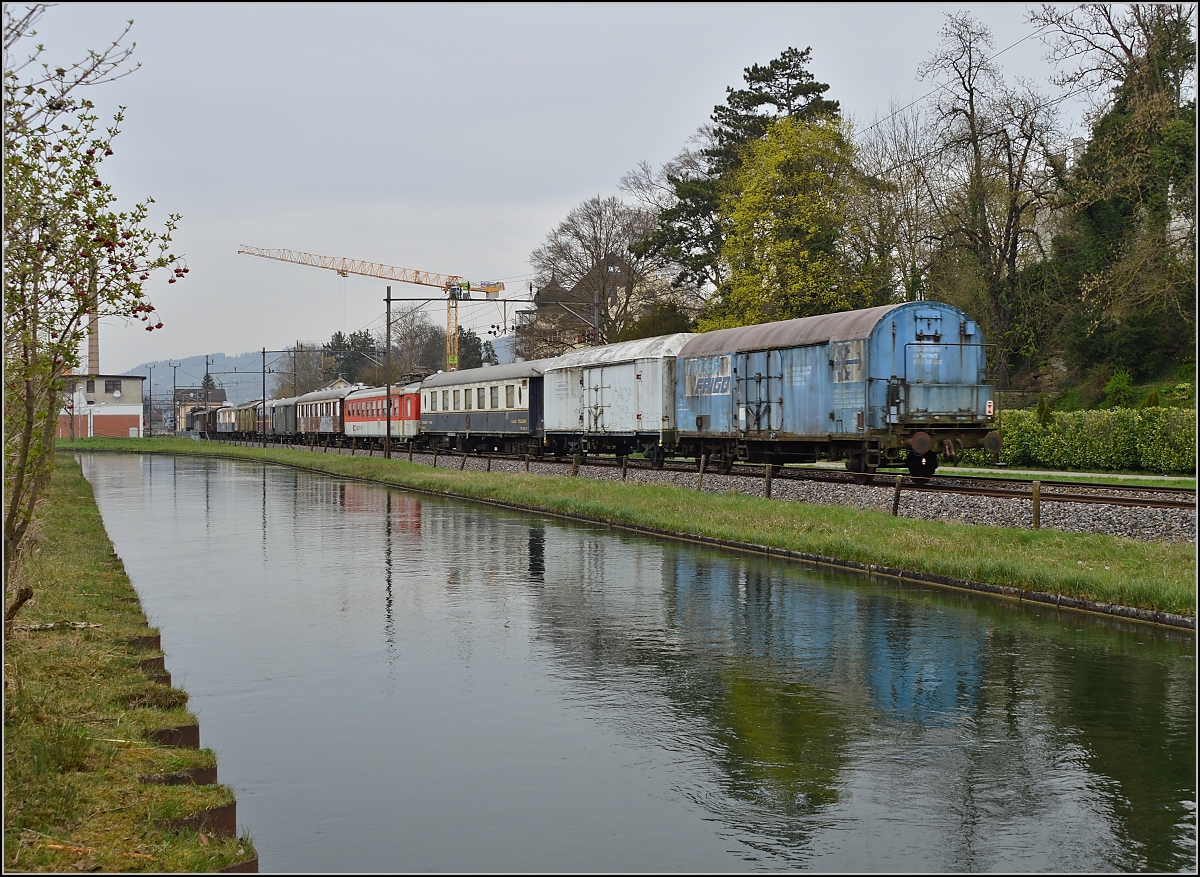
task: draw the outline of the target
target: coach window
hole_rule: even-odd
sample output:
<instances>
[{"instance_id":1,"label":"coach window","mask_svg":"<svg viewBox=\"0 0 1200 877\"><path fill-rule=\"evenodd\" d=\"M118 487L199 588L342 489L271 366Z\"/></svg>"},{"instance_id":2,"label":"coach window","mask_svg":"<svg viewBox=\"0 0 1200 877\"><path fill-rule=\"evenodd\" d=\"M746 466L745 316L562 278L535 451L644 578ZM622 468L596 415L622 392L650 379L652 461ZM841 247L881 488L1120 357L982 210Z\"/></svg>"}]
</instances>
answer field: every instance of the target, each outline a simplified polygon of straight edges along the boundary
<instances>
[{"instance_id":1,"label":"coach window","mask_svg":"<svg viewBox=\"0 0 1200 877\"><path fill-rule=\"evenodd\" d=\"M450 410L450 390L443 390L441 402L443 411L447 411Z\"/></svg>"},{"instance_id":2,"label":"coach window","mask_svg":"<svg viewBox=\"0 0 1200 877\"><path fill-rule=\"evenodd\" d=\"M461 409L461 404L460 391L456 389L453 393L453 406L456 411Z\"/></svg>"},{"instance_id":3,"label":"coach window","mask_svg":"<svg viewBox=\"0 0 1200 877\"><path fill-rule=\"evenodd\" d=\"M499 386L491 386L489 389L489 407L493 409L499 409Z\"/></svg>"},{"instance_id":4,"label":"coach window","mask_svg":"<svg viewBox=\"0 0 1200 877\"><path fill-rule=\"evenodd\" d=\"M436 401L437 395L436 391L428 393L427 405L428 409L432 412L437 410Z\"/></svg>"},{"instance_id":5,"label":"coach window","mask_svg":"<svg viewBox=\"0 0 1200 877\"><path fill-rule=\"evenodd\" d=\"M463 391L464 410L472 410L473 393L473 389L467 389Z\"/></svg>"},{"instance_id":6,"label":"coach window","mask_svg":"<svg viewBox=\"0 0 1200 877\"><path fill-rule=\"evenodd\" d=\"M517 397L518 407L523 405L522 397L523 395L521 386L518 386L517 391Z\"/></svg>"},{"instance_id":7,"label":"coach window","mask_svg":"<svg viewBox=\"0 0 1200 877\"><path fill-rule=\"evenodd\" d=\"M505 407L511 409L515 407L514 390L515 389L513 385L505 385Z\"/></svg>"}]
</instances>

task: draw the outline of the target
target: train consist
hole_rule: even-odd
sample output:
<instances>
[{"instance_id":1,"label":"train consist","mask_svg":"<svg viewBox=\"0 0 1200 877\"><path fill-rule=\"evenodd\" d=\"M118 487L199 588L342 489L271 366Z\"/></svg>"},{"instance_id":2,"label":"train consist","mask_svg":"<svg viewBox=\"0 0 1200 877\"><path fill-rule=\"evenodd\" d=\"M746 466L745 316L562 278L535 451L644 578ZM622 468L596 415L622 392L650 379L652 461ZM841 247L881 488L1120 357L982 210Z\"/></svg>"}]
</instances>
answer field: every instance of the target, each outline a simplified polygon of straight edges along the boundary
<instances>
[{"instance_id":1,"label":"train consist","mask_svg":"<svg viewBox=\"0 0 1200 877\"><path fill-rule=\"evenodd\" d=\"M706 456L710 466L726 470L736 461L783 463L844 459L850 471L868 473L882 466L904 466L916 476L930 476L940 461L968 448L1000 449L992 387L988 384L984 341L978 325L958 308L937 302L912 302L697 334L682 333L572 351L555 358L437 374L393 385L390 400L383 387L326 389L293 398L252 402L195 414L194 429L213 437L305 444L379 446L384 440L389 406L392 444L455 452L547 455L640 454L658 467L668 458Z\"/></svg>"}]
</instances>

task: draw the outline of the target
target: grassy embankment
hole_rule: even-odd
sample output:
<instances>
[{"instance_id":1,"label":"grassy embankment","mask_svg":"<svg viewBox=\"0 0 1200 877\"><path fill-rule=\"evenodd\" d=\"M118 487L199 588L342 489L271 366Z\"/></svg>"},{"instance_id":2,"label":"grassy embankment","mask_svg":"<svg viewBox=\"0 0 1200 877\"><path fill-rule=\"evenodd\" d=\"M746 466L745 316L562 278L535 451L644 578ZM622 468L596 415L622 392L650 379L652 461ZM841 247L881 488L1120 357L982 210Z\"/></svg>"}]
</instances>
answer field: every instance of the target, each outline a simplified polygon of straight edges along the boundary
<instances>
[{"instance_id":1,"label":"grassy embankment","mask_svg":"<svg viewBox=\"0 0 1200 877\"><path fill-rule=\"evenodd\" d=\"M186 707L187 693L154 680L155 671L141 669L138 663L159 654L129 640L152 634L135 593L105 531L90 487L71 458L62 455L43 506L35 546L9 584L9 601L18 586L30 585L35 595L19 612L5 640L4 761L4 870L67 872L71 870L212 872L256 856L249 838L223 838L171 823L233 803L234 793L224 785L170 785L140 781L215 766L214 753L153 743L154 731L197 724Z\"/></svg>"},{"instance_id":2,"label":"grassy embankment","mask_svg":"<svg viewBox=\"0 0 1200 877\"><path fill-rule=\"evenodd\" d=\"M270 461L424 491L462 495L534 509L668 531L699 540L716 539L758 545L857 562L1194 617L1196 602L1196 554L1194 545L1151 543L1105 536L915 520L871 511L767 500L733 493L702 493L682 487L615 483L561 476L467 472L370 457L314 453L302 450L240 447L182 439L91 439L74 442L71 448L216 455Z\"/></svg>"}]
</instances>

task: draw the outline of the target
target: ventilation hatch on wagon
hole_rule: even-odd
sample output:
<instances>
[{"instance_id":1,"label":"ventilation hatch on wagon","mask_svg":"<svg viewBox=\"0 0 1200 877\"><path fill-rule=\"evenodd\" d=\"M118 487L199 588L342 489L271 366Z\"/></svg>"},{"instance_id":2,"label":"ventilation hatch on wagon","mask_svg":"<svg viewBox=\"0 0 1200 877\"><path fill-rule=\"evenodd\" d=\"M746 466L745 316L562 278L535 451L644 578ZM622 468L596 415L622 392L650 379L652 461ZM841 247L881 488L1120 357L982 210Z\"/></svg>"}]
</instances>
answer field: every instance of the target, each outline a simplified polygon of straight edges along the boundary
<instances>
[{"instance_id":1,"label":"ventilation hatch on wagon","mask_svg":"<svg viewBox=\"0 0 1200 877\"><path fill-rule=\"evenodd\" d=\"M916 311L916 339L921 340L939 340L941 335L941 312L933 309L921 309Z\"/></svg>"}]
</instances>

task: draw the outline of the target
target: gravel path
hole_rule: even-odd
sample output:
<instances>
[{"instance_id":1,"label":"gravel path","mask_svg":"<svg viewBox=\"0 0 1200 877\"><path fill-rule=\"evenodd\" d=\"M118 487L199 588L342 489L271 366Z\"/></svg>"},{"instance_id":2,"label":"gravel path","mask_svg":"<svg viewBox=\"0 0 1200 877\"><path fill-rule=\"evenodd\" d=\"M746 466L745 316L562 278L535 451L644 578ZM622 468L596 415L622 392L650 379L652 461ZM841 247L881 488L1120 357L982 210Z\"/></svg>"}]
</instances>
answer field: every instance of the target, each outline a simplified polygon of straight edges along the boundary
<instances>
[{"instance_id":1,"label":"gravel path","mask_svg":"<svg viewBox=\"0 0 1200 877\"><path fill-rule=\"evenodd\" d=\"M1057 503L1042 497L1041 528L1072 532L1090 532L1143 540L1194 544L1196 540L1196 514L1195 510L1142 508L1101 504ZM1033 524L1030 501L926 492L901 493L898 514L904 517L1027 528ZM776 478L772 485L772 499L783 501L795 501L891 512L894 494L892 487L837 484ZM705 473L704 492L736 492L760 497L764 495L763 479L740 476L722 476ZM670 484L695 489L699 474L629 468L626 475L628 482ZM580 477L620 482L620 468L580 465ZM534 474L570 474L569 466L531 461L529 471ZM491 472L524 472L522 461L491 460ZM464 468L469 471L484 471L488 465L487 458L468 456ZM439 455L438 468L459 469L461 455ZM431 464L433 454L414 454L413 462Z\"/></svg>"}]
</instances>

